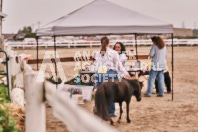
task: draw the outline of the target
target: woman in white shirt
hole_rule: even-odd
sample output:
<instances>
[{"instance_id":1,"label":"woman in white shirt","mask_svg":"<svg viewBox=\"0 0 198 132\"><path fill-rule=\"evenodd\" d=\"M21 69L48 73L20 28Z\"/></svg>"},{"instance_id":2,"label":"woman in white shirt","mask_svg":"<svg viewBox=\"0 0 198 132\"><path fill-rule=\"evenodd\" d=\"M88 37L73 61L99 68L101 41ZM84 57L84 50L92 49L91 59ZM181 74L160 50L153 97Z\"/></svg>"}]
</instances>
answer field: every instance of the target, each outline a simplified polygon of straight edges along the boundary
<instances>
[{"instance_id":1,"label":"woman in white shirt","mask_svg":"<svg viewBox=\"0 0 198 132\"><path fill-rule=\"evenodd\" d=\"M113 81L116 79L118 79L118 72L119 72L125 76L127 78L131 77L130 76L129 74L123 66L119 58L119 56L117 52L112 49L109 48L109 40L107 37L103 37L102 39L101 37L101 47L100 51L97 51L95 55L95 63L97 72L96 72L95 76L96 88L103 82L108 80L112 80ZM115 110L115 106L113 103L109 111L110 115L111 116L115 116L114 114Z\"/></svg>"},{"instance_id":2,"label":"woman in white shirt","mask_svg":"<svg viewBox=\"0 0 198 132\"><path fill-rule=\"evenodd\" d=\"M126 54L126 50L124 44L120 42L116 42L116 43L113 48L114 50L118 52L120 60L122 63L125 68L126 66L127 57Z\"/></svg>"},{"instance_id":3,"label":"woman in white shirt","mask_svg":"<svg viewBox=\"0 0 198 132\"><path fill-rule=\"evenodd\" d=\"M119 42L116 42L116 43L113 48L116 52L117 50L117 52L119 55L120 60L122 64L125 69L128 68L126 66L127 58L126 53L126 49L123 43ZM119 71L118 73L121 78L123 77L123 73L122 75ZM134 74L130 73L129 72L130 76L136 76Z\"/></svg>"}]
</instances>

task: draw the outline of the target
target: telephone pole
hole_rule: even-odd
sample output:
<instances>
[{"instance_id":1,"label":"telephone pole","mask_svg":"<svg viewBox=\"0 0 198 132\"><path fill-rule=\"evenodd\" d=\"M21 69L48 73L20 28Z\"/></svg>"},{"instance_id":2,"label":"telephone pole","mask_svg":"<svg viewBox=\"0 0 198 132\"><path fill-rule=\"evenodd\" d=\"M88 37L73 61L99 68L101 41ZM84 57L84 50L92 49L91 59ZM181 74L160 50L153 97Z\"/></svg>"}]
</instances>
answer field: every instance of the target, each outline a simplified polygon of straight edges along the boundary
<instances>
[{"instance_id":1,"label":"telephone pole","mask_svg":"<svg viewBox=\"0 0 198 132\"><path fill-rule=\"evenodd\" d=\"M2 19L6 17L7 15L3 13L2 14L3 6L3 0L0 0L0 37L2 34Z\"/></svg>"}]
</instances>

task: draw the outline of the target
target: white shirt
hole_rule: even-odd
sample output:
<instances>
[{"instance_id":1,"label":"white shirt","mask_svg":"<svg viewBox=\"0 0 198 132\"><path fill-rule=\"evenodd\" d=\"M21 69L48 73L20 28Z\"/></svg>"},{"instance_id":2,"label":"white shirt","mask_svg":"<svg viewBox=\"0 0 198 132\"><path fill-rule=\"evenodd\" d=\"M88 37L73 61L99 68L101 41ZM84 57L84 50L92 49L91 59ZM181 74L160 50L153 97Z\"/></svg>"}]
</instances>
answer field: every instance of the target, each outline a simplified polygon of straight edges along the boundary
<instances>
[{"instance_id":1,"label":"white shirt","mask_svg":"<svg viewBox=\"0 0 198 132\"><path fill-rule=\"evenodd\" d=\"M103 66L104 68L104 66L107 67L108 70L113 69L111 70L115 70L119 73L123 74L125 77L128 73L127 70L124 68L120 60L120 58L117 52L113 50L108 47L107 47L106 51L103 57L100 52L101 51L97 51L95 57L96 71L99 67Z\"/></svg>"},{"instance_id":2,"label":"white shirt","mask_svg":"<svg viewBox=\"0 0 198 132\"><path fill-rule=\"evenodd\" d=\"M121 53L120 55L119 53L119 57L121 62L126 69L126 65L127 57L125 53Z\"/></svg>"},{"instance_id":3,"label":"white shirt","mask_svg":"<svg viewBox=\"0 0 198 132\"><path fill-rule=\"evenodd\" d=\"M125 69L127 69L126 65L127 57L125 53L121 53L120 55L119 53L119 57L122 64ZM118 73L120 77L121 78L125 77L124 76L121 72L118 72Z\"/></svg>"}]
</instances>

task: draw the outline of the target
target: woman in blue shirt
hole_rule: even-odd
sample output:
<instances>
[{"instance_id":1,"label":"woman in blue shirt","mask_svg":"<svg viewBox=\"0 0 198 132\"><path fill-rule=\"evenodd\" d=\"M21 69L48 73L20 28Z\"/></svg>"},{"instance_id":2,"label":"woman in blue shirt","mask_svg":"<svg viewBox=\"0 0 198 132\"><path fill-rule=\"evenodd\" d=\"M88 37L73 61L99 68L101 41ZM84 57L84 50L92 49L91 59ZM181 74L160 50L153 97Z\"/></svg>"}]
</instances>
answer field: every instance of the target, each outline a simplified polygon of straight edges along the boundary
<instances>
[{"instance_id":1,"label":"woman in blue shirt","mask_svg":"<svg viewBox=\"0 0 198 132\"><path fill-rule=\"evenodd\" d=\"M147 93L144 95L147 97L151 97L152 91L153 91L153 87L156 77L158 78L159 95L158 93L157 97L163 97L164 93L164 69L166 69L166 61L167 51L165 43L161 37L151 37L153 44L151 49L149 55L152 60L151 65L151 69L149 73L148 88Z\"/></svg>"}]
</instances>

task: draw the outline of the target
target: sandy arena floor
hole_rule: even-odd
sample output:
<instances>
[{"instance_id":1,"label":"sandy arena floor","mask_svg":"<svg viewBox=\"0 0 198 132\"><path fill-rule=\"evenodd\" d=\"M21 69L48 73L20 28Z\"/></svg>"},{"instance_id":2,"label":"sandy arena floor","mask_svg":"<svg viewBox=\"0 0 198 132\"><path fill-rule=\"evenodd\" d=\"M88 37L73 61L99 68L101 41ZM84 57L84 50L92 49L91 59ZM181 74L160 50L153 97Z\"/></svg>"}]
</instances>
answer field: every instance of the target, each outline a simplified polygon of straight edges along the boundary
<instances>
[{"instance_id":1,"label":"sandy arena floor","mask_svg":"<svg viewBox=\"0 0 198 132\"><path fill-rule=\"evenodd\" d=\"M129 132L133 131L142 132L156 132L160 131L167 132L189 132L198 132L198 47L174 47L174 84L174 101L171 100L171 94L167 94L162 98L156 97L155 90L153 95L149 98L143 97L141 102L136 102L135 96L134 98L133 96L130 105L130 117L132 121L129 125L126 121L126 111L125 106L121 122L120 124L116 123L119 113L119 109L116 109L116 113L117 117L113 118L115 125L113 126L121 132ZM57 131L57 132L66 131L66 129L62 123L53 117L51 108L47 108L47 128L48 132ZM86 49L84 48L75 48L67 49L61 48L63 49L57 49L60 56L62 57L73 56L76 50L82 51ZM74 65L76 63L63 63L64 70L67 76L67 79L71 79L77 71L73 71ZM17 49L16 51L19 53L30 53L34 56L31 58L35 58L36 51L33 49L26 50ZM90 101L81 106L91 112L93 107L94 101ZM141 54L148 54L150 47L139 47L138 50ZM169 68L171 71L171 49L172 48L168 47L168 62ZM40 49L39 53L39 57L43 56L46 49ZM142 95L147 89L147 81L144 81L145 85L142 91ZM86 48L88 50L94 50L100 48ZM51 51L53 49L48 49ZM32 66L35 68L35 65ZM129 48L126 49L129 50Z\"/></svg>"}]
</instances>

